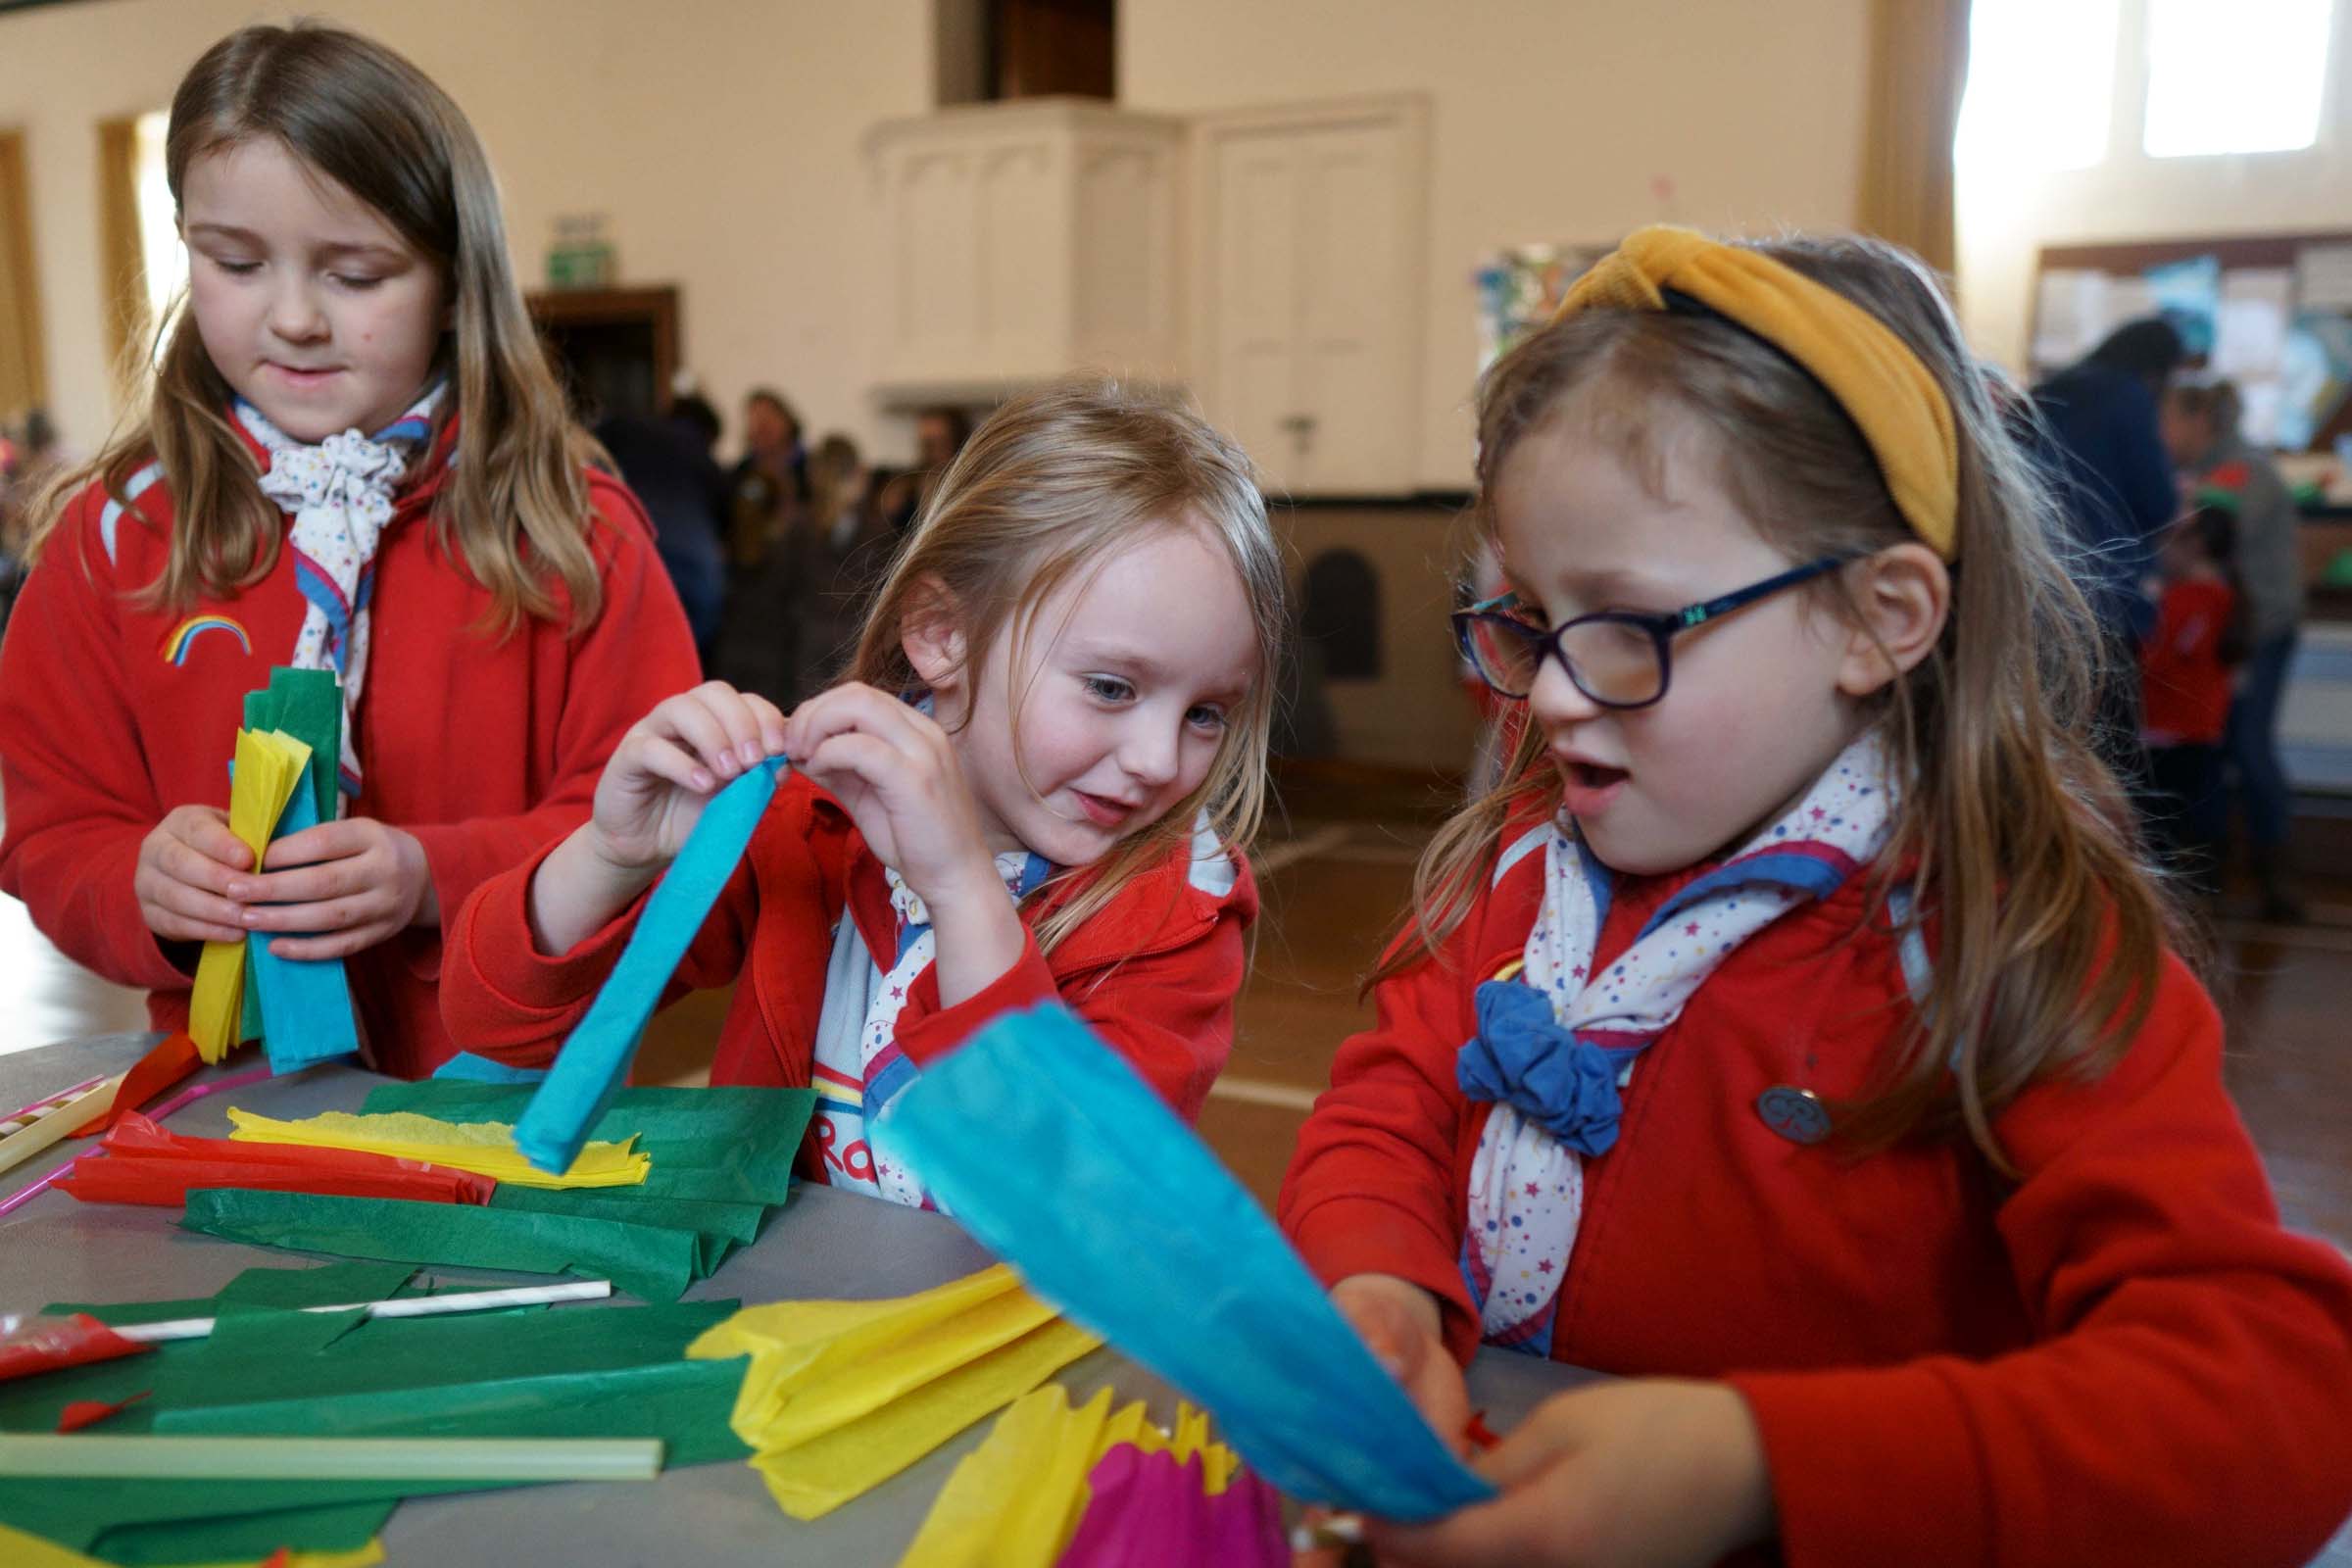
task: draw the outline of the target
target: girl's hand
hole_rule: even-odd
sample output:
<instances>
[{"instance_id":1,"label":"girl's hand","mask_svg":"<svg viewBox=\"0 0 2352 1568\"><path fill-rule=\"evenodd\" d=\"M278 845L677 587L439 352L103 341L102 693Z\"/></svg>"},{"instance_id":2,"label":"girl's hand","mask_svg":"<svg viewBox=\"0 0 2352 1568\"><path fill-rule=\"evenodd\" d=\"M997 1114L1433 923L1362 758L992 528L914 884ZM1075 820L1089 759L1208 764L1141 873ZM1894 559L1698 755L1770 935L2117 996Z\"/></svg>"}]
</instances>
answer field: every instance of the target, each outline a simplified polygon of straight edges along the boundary
<instances>
[{"instance_id":1,"label":"girl's hand","mask_svg":"<svg viewBox=\"0 0 2352 1568\"><path fill-rule=\"evenodd\" d=\"M173 808L142 842L134 873L134 892L144 923L159 938L167 941L240 942L245 938L244 910L229 890L252 864L251 851L229 830L226 812L215 807L190 805Z\"/></svg>"},{"instance_id":2,"label":"girl's hand","mask_svg":"<svg viewBox=\"0 0 2352 1568\"><path fill-rule=\"evenodd\" d=\"M785 750L800 770L839 799L876 856L899 874L938 916L952 907L1006 904L978 809L947 733L929 715L870 686L853 682L838 686L797 708L784 729Z\"/></svg>"},{"instance_id":3,"label":"girl's hand","mask_svg":"<svg viewBox=\"0 0 2352 1568\"><path fill-rule=\"evenodd\" d=\"M721 785L783 750L784 715L767 700L712 680L660 704L624 735L599 778L585 842L614 871L656 872L675 858L710 798Z\"/></svg>"},{"instance_id":4,"label":"girl's hand","mask_svg":"<svg viewBox=\"0 0 2352 1568\"><path fill-rule=\"evenodd\" d=\"M1439 1308L1428 1292L1398 1277L1361 1273L1342 1280L1331 1291L1332 1301L1367 1344L1383 1366L1396 1378L1442 1440L1457 1454L1466 1452L1471 1411L1463 1373L1442 1342Z\"/></svg>"},{"instance_id":5,"label":"girl's hand","mask_svg":"<svg viewBox=\"0 0 2352 1568\"><path fill-rule=\"evenodd\" d=\"M437 896L421 843L414 835L368 817L319 824L271 843L265 854L263 875L238 877L230 884L229 896L253 906L242 910L242 925L251 931L300 933L270 942L271 954L298 960L343 957L364 951L414 925L439 923Z\"/></svg>"},{"instance_id":6,"label":"girl's hand","mask_svg":"<svg viewBox=\"0 0 2352 1568\"><path fill-rule=\"evenodd\" d=\"M1557 1394L1472 1466L1502 1489L1500 1496L1425 1527L1368 1523L1366 1537L1384 1561L1437 1567L1473 1564L1577 1565L1581 1568L1700 1568L1774 1533L1773 1503L1761 1441L1743 1400L1726 1384L1636 1379Z\"/></svg>"}]
</instances>

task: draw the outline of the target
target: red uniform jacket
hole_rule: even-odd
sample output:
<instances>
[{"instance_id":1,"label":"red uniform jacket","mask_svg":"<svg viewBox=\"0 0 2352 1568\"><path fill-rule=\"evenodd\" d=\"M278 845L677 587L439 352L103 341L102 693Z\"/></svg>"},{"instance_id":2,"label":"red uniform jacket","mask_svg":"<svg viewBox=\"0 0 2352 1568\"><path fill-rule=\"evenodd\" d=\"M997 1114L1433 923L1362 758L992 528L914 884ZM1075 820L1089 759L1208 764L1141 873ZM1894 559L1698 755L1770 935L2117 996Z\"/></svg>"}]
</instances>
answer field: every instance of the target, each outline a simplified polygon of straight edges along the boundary
<instances>
[{"instance_id":1,"label":"red uniform jacket","mask_svg":"<svg viewBox=\"0 0 2352 1568\"><path fill-rule=\"evenodd\" d=\"M1620 1142L1586 1165L1586 1206L1555 1320L1554 1357L1618 1374L1727 1378L1747 1400L1763 1436L1787 1561L1797 1564L2304 1563L2352 1505L2352 1273L2332 1249L2283 1233L2263 1171L2222 1085L2220 1019L2187 969L2168 959L2151 1016L2117 1068L2093 1083L2058 1076L2027 1092L1995 1120L1998 1139L2023 1179L2005 1182L1966 1144L1912 1145L1869 1155L1784 1140L1757 1114L1757 1098L1778 1085L1855 1097L1911 1012L1895 941L1863 934L1865 877L1826 901L1791 912L1732 954L1642 1059L1626 1092ZM1490 1106L1467 1102L1455 1084L1455 1053L1474 1031L1472 988L1520 953L1541 902L1542 855L1525 856L1489 890L1440 956L1378 987L1376 1026L1344 1045L1283 1185L1281 1221L1323 1279L1379 1271L1416 1282L1440 1298L1449 1347L1466 1359L1479 1338L1459 1266L1469 1167ZM1620 884L1597 949L1608 963L1683 877Z\"/></svg>"},{"instance_id":2,"label":"red uniform jacket","mask_svg":"<svg viewBox=\"0 0 2352 1568\"><path fill-rule=\"evenodd\" d=\"M2222 646L2235 609L2236 595L2228 582L2217 578L2190 578L2169 584L2159 602L2156 624L2141 652L2142 731L2151 746L2221 745L2232 697L2232 673L2222 658Z\"/></svg>"},{"instance_id":3,"label":"red uniform jacket","mask_svg":"<svg viewBox=\"0 0 2352 1568\"><path fill-rule=\"evenodd\" d=\"M919 975L897 1024L897 1043L919 1069L997 1014L1058 999L1102 1035L1187 1119L1194 1120L1231 1050L1234 1001L1246 969L1245 932L1258 905L1246 861L1197 843L1131 880L1109 905L1044 956L1030 939L1020 959L984 992L942 1009L933 969ZM804 1087L809 1084L834 927L846 909L874 953L894 952L897 925L882 865L832 796L798 774L787 777L673 980L668 995L734 984L737 988L717 1042L712 1083ZM643 901L561 957L537 953L528 926L527 895L536 860L492 879L467 903L453 927L442 998L447 1027L466 1049L518 1065L545 1065L582 1015L624 946ZM1076 889L1065 884L1032 897L1022 911L1031 925ZM803 1154L806 1174L822 1179L821 1157L811 1149Z\"/></svg>"},{"instance_id":4,"label":"red uniform jacket","mask_svg":"<svg viewBox=\"0 0 2352 1568\"><path fill-rule=\"evenodd\" d=\"M227 804L233 742L245 696L291 657L306 608L285 550L263 581L238 595L171 612L140 609L129 597L162 573L173 517L166 485L152 481L125 512L94 486L74 501L21 593L0 662L0 778L4 778L6 836L0 843L0 888L26 901L35 923L72 957L118 983L147 988L156 1028L183 1027L197 948L160 945L141 919L132 881L141 841L173 807ZM438 463L401 498L376 559L370 661L357 723L366 791L348 810L406 829L422 843L445 919L482 882L585 819L596 779L622 732L660 701L699 679L694 645L640 507L619 482L591 472L592 543L606 594L600 618L575 638L560 617L498 633L489 593L437 546L425 513L446 469ZM369 1056L380 1071L416 1077L453 1054L436 1005L442 932L415 927L346 962Z\"/></svg>"}]
</instances>

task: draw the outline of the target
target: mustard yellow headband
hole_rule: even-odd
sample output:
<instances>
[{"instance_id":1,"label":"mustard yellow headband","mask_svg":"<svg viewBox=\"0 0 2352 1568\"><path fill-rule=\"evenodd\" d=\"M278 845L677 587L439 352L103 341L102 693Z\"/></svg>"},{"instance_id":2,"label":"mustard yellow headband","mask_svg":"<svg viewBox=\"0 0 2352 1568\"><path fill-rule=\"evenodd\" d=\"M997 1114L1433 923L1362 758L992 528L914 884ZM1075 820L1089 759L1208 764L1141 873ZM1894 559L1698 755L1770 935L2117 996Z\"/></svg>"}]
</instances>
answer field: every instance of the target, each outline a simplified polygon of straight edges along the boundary
<instances>
[{"instance_id":1,"label":"mustard yellow headband","mask_svg":"<svg viewBox=\"0 0 2352 1568\"><path fill-rule=\"evenodd\" d=\"M1667 290L1688 296L1782 350L1825 387L1858 426L1874 455L1893 500L1913 531L1947 562L1957 557L1957 459L1955 425L1948 400L1925 365L1890 329L1860 306L1757 251L1716 242L1689 229L1653 225L1638 231L1572 285L1553 319L1592 309L1657 311L1668 309Z\"/></svg>"}]
</instances>

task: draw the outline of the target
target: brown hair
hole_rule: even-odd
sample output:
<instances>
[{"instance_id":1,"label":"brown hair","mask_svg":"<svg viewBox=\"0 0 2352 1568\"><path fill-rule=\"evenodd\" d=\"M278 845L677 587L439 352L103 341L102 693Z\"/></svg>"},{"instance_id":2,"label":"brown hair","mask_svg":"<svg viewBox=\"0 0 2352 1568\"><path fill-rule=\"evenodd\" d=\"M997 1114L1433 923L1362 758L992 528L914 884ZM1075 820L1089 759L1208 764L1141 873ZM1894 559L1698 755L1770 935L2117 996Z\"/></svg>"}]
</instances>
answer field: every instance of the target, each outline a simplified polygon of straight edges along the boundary
<instances>
[{"instance_id":1,"label":"brown hair","mask_svg":"<svg viewBox=\"0 0 2352 1568\"><path fill-rule=\"evenodd\" d=\"M1263 814L1274 683L1287 617L1284 571L1253 468L1242 448L1182 408L1106 382L1079 379L1011 399L981 425L941 478L869 609L849 676L894 693L922 687L901 642L904 622L925 595L943 586L961 619L968 667L977 669L1011 632L1008 652L1017 662L1042 601L1152 528L1194 528L1222 547L1241 580L1254 621L1259 669L1200 789L1083 872L1073 894L1037 928L1039 947L1046 952L1104 906L1128 879L1190 841L1201 810L1228 854L1245 854Z\"/></svg>"},{"instance_id":2,"label":"brown hair","mask_svg":"<svg viewBox=\"0 0 2352 1568\"><path fill-rule=\"evenodd\" d=\"M1951 613L1931 656L1879 696L1877 715L1904 780L1890 843L1879 861L1870 920L1881 921L1895 871L1906 866L1936 937L1933 978L1867 1098L1839 1108L1839 1131L1861 1148L1884 1147L1913 1134L1965 1134L2003 1169L1990 1120L2032 1082L2066 1063L2093 1073L2112 1063L2145 1016L2174 921L2139 858L2124 792L2088 747L2099 639L2088 606L2060 562L2064 524L2038 472L2007 431L1936 280L1906 252L1864 238L1762 242L1756 248L1872 312L1927 365L1952 406L1959 437L1958 546ZM1503 466L1523 435L1563 417L1595 425L1650 484L1662 483L1664 447L1655 416L1685 416L1713 434L1717 473L1745 516L1792 561L1863 555L1912 539L1857 428L1819 383L1765 341L1717 317L1595 309L1542 329L1494 365L1480 385L1477 529L1494 538L1492 496ZM1410 925L1419 942L1398 944L1374 979L1430 961L1482 888L1507 821L1557 810L1558 784L1529 724L1496 785L1446 824L1419 864ZM1838 577L1808 591L1838 598Z\"/></svg>"},{"instance_id":3,"label":"brown hair","mask_svg":"<svg viewBox=\"0 0 2352 1568\"><path fill-rule=\"evenodd\" d=\"M590 508L583 465L596 450L574 423L526 317L512 270L494 179L477 137L452 99L402 56L374 41L330 26L248 26L214 44L180 81L172 105L165 159L175 205L198 157L267 137L377 212L442 273L452 308L437 366L453 382L434 429L435 448L450 416L459 419L459 458L433 501L432 519L440 539L494 597L494 614L510 629L525 615L592 622L601 606L601 583L588 542ZM226 415L233 392L205 352L193 314L183 299L159 329L165 345L146 406L132 422L56 491L43 533L55 527L62 500L95 478L135 516L122 487L151 455L160 462L176 513L166 568L143 593L148 604L183 609L202 594L220 598L257 584L274 565L283 530L279 509L260 492L253 461Z\"/></svg>"}]
</instances>

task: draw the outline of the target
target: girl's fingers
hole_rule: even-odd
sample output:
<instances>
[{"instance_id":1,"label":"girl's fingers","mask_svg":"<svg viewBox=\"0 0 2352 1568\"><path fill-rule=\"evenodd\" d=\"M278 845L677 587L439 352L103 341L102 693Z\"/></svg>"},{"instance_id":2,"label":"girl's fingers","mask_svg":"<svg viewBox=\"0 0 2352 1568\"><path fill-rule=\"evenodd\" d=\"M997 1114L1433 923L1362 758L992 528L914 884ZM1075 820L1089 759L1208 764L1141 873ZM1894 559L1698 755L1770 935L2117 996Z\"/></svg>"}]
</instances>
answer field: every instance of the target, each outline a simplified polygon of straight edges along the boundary
<instances>
[{"instance_id":1,"label":"girl's fingers","mask_svg":"<svg viewBox=\"0 0 2352 1568\"><path fill-rule=\"evenodd\" d=\"M760 734L760 714L751 698L720 682L710 682L693 694L716 722L723 734L722 757L735 772L739 772L757 764L764 757Z\"/></svg>"},{"instance_id":2,"label":"girl's fingers","mask_svg":"<svg viewBox=\"0 0 2352 1568\"><path fill-rule=\"evenodd\" d=\"M281 937L270 941L270 950L274 956L292 961L308 961L350 956L374 946L393 934L389 927L372 923L325 935L307 937Z\"/></svg>"},{"instance_id":3,"label":"girl's fingers","mask_svg":"<svg viewBox=\"0 0 2352 1568\"><path fill-rule=\"evenodd\" d=\"M318 824L268 844L262 865L266 873L359 856L373 844L372 825L360 818Z\"/></svg>"},{"instance_id":4,"label":"girl's fingers","mask_svg":"<svg viewBox=\"0 0 2352 1568\"><path fill-rule=\"evenodd\" d=\"M745 694L745 700L751 707L755 715L761 757L772 757L785 752L784 737L787 725L786 715L771 701L756 694Z\"/></svg>"},{"instance_id":5,"label":"girl's fingers","mask_svg":"<svg viewBox=\"0 0 2352 1568\"><path fill-rule=\"evenodd\" d=\"M165 923L150 928L166 940L207 943L238 943L243 941L247 933L241 929L172 919Z\"/></svg>"},{"instance_id":6,"label":"girl's fingers","mask_svg":"<svg viewBox=\"0 0 2352 1568\"><path fill-rule=\"evenodd\" d=\"M174 940L232 941L242 940L242 906L182 884L165 883L147 903L162 919L150 921L151 928ZM162 929L167 924L175 929Z\"/></svg>"},{"instance_id":7,"label":"girl's fingers","mask_svg":"<svg viewBox=\"0 0 2352 1568\"><path fill-rule=\"evenodd\" d=\"M903 775L906 759L885 740L859 730L851 730L833 735L817 746L801 764L801 769L822 785L830 778L852 777L882 794Z\"/></svg>"},{"instance_id":8,"label":"girl's fingers","mask_svg":"<svg viewBox=\"0 0 2352 1568\"><path fill-rule=\"evenodd\" d=\"M250 931L339 931L359 917L349 914L328 926L290 925L286 915L294 909L316 909L345 906L371 909L387 896L378 879L347 870L352 860L335 860L327 865L308 865L295 872L282 872L285 881L258 896L239 916ZM264 877L264 882L278 882L274 877Z\"/></svg>"},{"instance_id":9,"label":"girl's fingers","mask_svg":"<svg viewBox=\"0 0 2352 1568\"><path fill-rule=\"evenodd\" d=\"M1430 1568L1560 1558L1565 1531L1544 1496L1508 1494L1492 1501L1470 1506L1434 1525L1402 1528L1367 1520L1366 1539L1383 1560L1419 1565Z\"/></svg>"},{"instance_id":10,"label":"girl's fingers","mask_svg":"<svg viewBox=\"0 0 2352 1568\"><path fill-rule=\"evenodd\" d=\"M1471 1467L1500 1488L1509 1490L1569 1457L1591 1439L1579 1400L1556 1396L1506 1434L1494 1446L1474 1458Z\"/></svg>"},{"instance_id":11,"label":"girl's fingers","mask_svg":"<svg viewBox=\"0 0 2352 1568\"><path fill-rule=\"evenodd\" d=\"M155 869L171 882L221 896L231 896L232 890L244 873L239 869L208 856L184 841L167 843L156 859Z\"/></svg>"},{"instance_id":12,"label":"girl's fingers","mask_svg":"<svg viewBox=\"0 0 2352 1568\"><path fill-rule=\"evenodd\" d=\"M700 689L662 705L646 728L645 740L670 739L683 746L716 778L730 779L744 769L735 739L729 732L725 721Z\"/></svg>"},{"instance_id":13,"label":"girl's fingers","mask_svg":"<svg viewBox=\"0 0 2352 1568\"><path fill-rule=\"evenodd\" d=\"M184 882L168 882L155 891L154 906L205 926L235 931L245 924L245 906L226 898L216 898L203 889L195 889ZM210 941L223 941L223 938L210 938Z\"/></svg>"},{"instance_id":14,"label":"girl's fingers","mask_svg":"<svg viewBox=\"0 0 2352 1568\"><path fill-rule=\"evenodd\" d=\"M641 773L662 780L698 795L708 795L716 789L718 781L700 760L673 742L652 736L639 737L635 761Z\"/></svg>"},{"instance_id":15,"label":"girl's fingers","mask_svg":"<svg viewBox=\"0 0 2352 1568\"><path fill-rule=\"evenodd\" d=\"M918 727L918 723L938 727L903 702L867 687L852 684L834 689L795 711L788 734L788 755L805 761L819 755L829 739L853 733L862 734L883 742L908 760L928 760L937 755Z\"/></svg>"},{"instance_id":16,"label":"girl's fingers","mask_svg":"<svg viewBox=\"0 0 2352 1568\"><path fill-rule=\"evenodd\" d=\"M283 905L259 906L247 910L243 918L247 930L312 935L345 932L377 923L383 915L381 901L364 896Z\"/></svg>"},{"instance_id":17,"label":"girl's fingers","mask_svg":"<svg viewBox=\"0 0 2352 1568\"><path fill-rule=\"evenodd\" d=\"M178 820L171 827L172 836L199 856L234 870L240 870L252 865L252 856L246 845L229 830L224 814L213 808L173 814Z\"/></svg>"}]
</instances>

